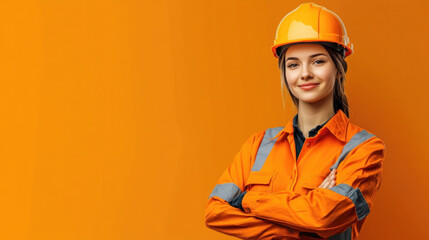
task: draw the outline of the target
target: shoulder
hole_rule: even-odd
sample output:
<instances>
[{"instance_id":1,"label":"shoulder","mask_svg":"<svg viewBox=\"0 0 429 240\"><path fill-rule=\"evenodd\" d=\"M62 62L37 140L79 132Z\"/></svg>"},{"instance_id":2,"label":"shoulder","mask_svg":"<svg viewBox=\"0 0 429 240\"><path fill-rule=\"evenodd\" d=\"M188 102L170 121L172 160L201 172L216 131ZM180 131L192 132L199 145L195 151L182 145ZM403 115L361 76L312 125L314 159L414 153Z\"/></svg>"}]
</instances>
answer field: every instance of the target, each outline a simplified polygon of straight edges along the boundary
<instances>
[{"instance_id":1,"label":"shoulder","mask_svg":"<svg viewBox=\"0 0 429 240\"><path fill-rule=\"evenodd\" d=\"M264 139L268 140L274 137L281 131L285 128L283 127L270 127L272 128L267 128L263 130L258 131L252 134L249 138L250 138L257 142L260 142Z\"/></svg>"},{"instance_id":2,"label":"shoulder","mask_svg":"<svg viewBox=\"0 0 429 240\"><path fill-rule=\"evenodd\" d=\"M358 147L354 150L360 149L360 151L367 151L371 152L378 151L385 152L386 146L383 140L371 130L367 129L365 129L355 124L349 122L346 137L346 142L351 142L355 141L357 146Z\"/></svg>"},{"instance_id":3,"label":"shoulder","mask_svg":"<svg viewBox=\"0 0 429 240\"><path fill-rule=\"evenodd\" d=\"M262 141L264 137L267 130L267 129L263 130L260 130L249 135L247 137L245 144L249 145L247 146L252 146L259 145Z\"/></svg>"},{"instance_id":4,"label":"shoulder","mask_svg":"<svg viewBox=\"0 0 429 240\"><path fill-rule=\"evenodd\" d=\"M251 151L256 153L260 145L264 139L268 140L276 136L284 127L274 127L270 128L265 128L267 129L257 131L252 134L248 135L246 140L242 147L253 150Z\"/></svg>"}]
</instances>

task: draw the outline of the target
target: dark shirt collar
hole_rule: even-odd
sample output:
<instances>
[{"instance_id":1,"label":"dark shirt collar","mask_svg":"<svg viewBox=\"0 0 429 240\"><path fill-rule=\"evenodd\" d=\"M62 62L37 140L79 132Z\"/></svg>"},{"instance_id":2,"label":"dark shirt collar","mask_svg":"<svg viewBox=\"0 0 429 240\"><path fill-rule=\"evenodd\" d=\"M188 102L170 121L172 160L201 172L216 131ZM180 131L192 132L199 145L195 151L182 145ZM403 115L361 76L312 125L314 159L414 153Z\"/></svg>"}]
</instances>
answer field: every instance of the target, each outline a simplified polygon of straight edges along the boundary
<instances>
[{"instance_id":1,"label":"dark shirt collar","mask_svg":"<svg viewBox=\"0 0 429 240\"><path fill-rule=\"evenodd\" d=\"M309 135L307 136L311 137L315 136L320 129L330 120L333 116L332 117L325 122L325 123L318 125L314 128L309 131ZM298 122L298 115L297 113L293 119L293 125L294 129L302 134L302 132L300 128L299 128L297 124Z\"/></svg>"},{"instance_id":2,"label":"dark shirt collar","mask_svg":"<svg viewBox=\"0 0 429 240\"><path fill-rule=\"evenodd\" d=\"M338 139L343 142L347 141L346 140L346 131L349 123L349 119L340 108L333 117L328 121L324 127L325 127ZM285 137L294 132L293 120L291 119L290 119L282 131L281 131L274 137L268 140L270 140L275 139L283 135Z\"/></svg>"}]
</instances>

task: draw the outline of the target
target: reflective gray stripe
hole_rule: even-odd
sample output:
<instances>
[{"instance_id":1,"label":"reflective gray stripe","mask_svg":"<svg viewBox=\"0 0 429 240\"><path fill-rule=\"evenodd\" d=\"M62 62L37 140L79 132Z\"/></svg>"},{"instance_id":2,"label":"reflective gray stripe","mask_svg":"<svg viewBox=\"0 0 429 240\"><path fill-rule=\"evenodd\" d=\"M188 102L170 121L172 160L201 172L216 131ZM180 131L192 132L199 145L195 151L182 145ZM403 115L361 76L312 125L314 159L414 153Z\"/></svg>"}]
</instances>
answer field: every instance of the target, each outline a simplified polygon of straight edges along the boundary
<instances>
[{"instance_id":1,"label":"reflective gray stripe","mask_svg":"<svg viewBox=\"0 0 429 240\"><path fill-rule=\"evenodd\" d=\"M334 168L337 169L340 163L345 159L349 152L355 148L355 147L364 142L373 136L376 136L374 135L369 133L365 130L361 130L360 132L356 133L344 147L338 159L334 165L330 167L331 172Z\"/></svg>"},{"instance_id":2,"label":"reflective gray stripe","mask_svg":"<svg viewBox=\"0 0 429 240\"><path fill-rule=\"evenodd\" d=\"M241 189L234 183L226 183L222 184L217 184L210 195L209 198L216 196L217 196L223 199L228 202L240 194L241 194Z\"/></svg>"},{"instance_id":3,"label":"reflective gray stripe","mask_svg":"<svg viewBox=\"0 0 429 240\"><path fill-rule=\"evenodd\" d=\"M265 131L263 139L259 147L255 161L251 171L259 171L262 167L264 165L265 161L273 147L277 139L269 140L277 135L285 127L277 127L275 128L270 128ZM223 184L217 184L210 195L209 198L217 196L223 199L228 202L237 196L242 193L240 188L234 183L225 183Z\"/></svg>"},{"instance_id":4,"label":"reflective gray stripe","mask_svg":"<svg viewBox=\"0 0 429 240\"><path fill-rule=\"evenodd\" d=\"M352 238L352 228L350 227L348 228L344 231L344 232L336 234L328 238L330 240L351 240Z\"/></svg>"},{"instance_id":5,"label":"reflective gray stripe","mask_svg":"<svg viewBox=\"0 0 429 240\"><path fill-rule=\"evenodd\" d=\"M258 149L258 151L256 157L255 162L251 170L252 171L260 171L265 162L269 154L277 140L278 139L272 139L270 142L269 138L270 139L276 136L284 127L277 127L275 128L270 128L266 130L262 141Z\"/></svg>"},{"instance_id":6,"label":"reflective gray stripe","mask_svg":"<svg viewBox=\"0 0 429 240\"><path fill-rule=\"evenodd\" d=\"M344 196L346 196L352 200L355 206L356 211L359 221L368 215L370 211L369 207L362 193L359 188L353 189L355 188L353 188L347 184L343 183L340 184L329 189Z\"/></svg>"}]
</instances>

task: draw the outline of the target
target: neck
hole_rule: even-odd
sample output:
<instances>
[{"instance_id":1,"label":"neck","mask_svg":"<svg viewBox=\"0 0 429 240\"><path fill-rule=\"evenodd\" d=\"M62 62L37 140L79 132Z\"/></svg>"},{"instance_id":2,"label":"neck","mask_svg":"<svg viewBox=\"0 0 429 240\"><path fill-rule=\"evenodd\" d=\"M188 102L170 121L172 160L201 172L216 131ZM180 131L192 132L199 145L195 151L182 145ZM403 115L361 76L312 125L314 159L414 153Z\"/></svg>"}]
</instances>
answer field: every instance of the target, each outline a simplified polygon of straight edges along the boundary
<instances>
[{"instance_id":1,"label":"neck","mask_svg":"<svg viewBox=\"0 0 429 240\"><path fill-rule=\"evenodd\" d=\"M300 100L298 110L298 126L303 133L305 138L307 138L309 131L319 125L323 124L335 114L333 107L333 98L332 94L325 98L313 103L307 103Z\"/></svg>"}]
</instances>

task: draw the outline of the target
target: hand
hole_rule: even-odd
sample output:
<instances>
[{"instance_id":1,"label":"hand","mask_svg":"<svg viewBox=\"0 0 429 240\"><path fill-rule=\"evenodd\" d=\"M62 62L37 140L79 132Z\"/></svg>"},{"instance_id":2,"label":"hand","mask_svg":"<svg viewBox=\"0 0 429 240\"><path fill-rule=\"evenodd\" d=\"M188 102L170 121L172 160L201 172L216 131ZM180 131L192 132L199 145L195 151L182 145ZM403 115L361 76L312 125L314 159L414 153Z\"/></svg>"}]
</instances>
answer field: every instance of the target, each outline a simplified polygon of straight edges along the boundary
<instances>
[{"instance_id":1,"label":"hand","mask_svg":"<svg viewBox=\"0 0 429 240\"><path fill-rule=\"evenodd\" d=\"M336 175L336 169L333 169L330 173L325 179L319 187L320 188L327 188L327 189L332 187L335 186L336 182L335 180L336 178L335 173Z\"/></svg>"}]
</instances>

